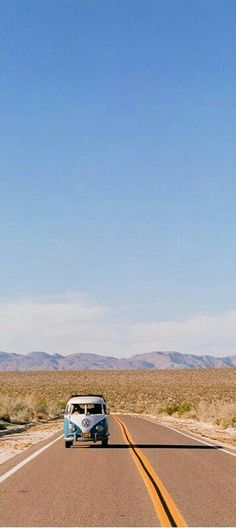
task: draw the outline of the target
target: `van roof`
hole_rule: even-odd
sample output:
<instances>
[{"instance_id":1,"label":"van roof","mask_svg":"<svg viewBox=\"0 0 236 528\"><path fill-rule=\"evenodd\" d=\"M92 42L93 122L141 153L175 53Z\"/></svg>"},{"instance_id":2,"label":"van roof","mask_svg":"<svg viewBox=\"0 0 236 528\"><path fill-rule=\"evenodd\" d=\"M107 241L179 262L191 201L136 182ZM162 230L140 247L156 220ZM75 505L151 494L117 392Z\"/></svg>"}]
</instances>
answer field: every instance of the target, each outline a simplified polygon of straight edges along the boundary
<instances>
[{"instance_id":1,"label":"van roof","mask_svg":"<svg viewBox=\"0 0 236 528\"><path fill-rule=\"evenodd\" d=\"M73 396L69 399L68 404L71 403L76 403L80 404L85 403L98 403L102 404L106 402L105 401L103 397L98 395L76 395L78 396Z\"/></svg>"},{"instance_id":2,"label":"van roof","mask_svg":"<svg viewBox=\"0 0 236 528\"><path fill-rule=\"evenodd\" d=\"M91 394L73 394L72 393L71 398L76 397L92 396L102 398L104 400L105 400L104 396L100 394L93 394L89 393Z\"/></svg>"}]
</instances>

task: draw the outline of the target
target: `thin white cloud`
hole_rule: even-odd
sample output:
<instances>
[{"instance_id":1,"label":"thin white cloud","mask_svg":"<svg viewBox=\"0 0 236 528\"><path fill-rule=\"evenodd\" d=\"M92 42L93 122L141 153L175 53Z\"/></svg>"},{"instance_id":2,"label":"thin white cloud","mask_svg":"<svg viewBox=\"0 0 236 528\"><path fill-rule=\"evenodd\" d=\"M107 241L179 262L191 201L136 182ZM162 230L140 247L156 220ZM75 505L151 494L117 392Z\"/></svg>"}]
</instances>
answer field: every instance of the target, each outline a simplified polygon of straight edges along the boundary
<instances>
[{"instance_id":1,"label":"thin white cloud","mask_svg":"<svg viewBox=\"0 0 236 528\"><path fill-rule=\"evenodd\" d=\"M133 326L133 333L134 339L142 342L146 350L174 350L187 353L221 355L236 354L236 310L231 311L216 315L200 315L179 321L166 321L141 323Z\"/></svg>"},{"instance_id":2,"label":"thin white cloud","mask_svg":"<svg viewBox=\"0 0 236 528\"><path fill-rule=\"evenodd\" d=\"M81 342L89 342L91 334L94 338L99 334L100 324L108 315L108 309L101 305L92 303L83 296L68 295L64 297L48 298L44 300L40 299L29 300L25 299L16 301L0 301L0 349L13 352L25 353L34 350L43 350L51 352L71 353L81 350Z\"/></svg>"},{"instance_id":3,"label":"thin white cloud","mask_svg":"<svg viewBox=\"0 0 236 528\"><path fill-rule=\"evenodd\" d=\"M142 322L135 324L120 316L108 307L92 301L85 295L71 293L64 296L49 297L37 299L5 300L0 301L0 350L19 353L27 353L34 350L42 350L52 353L58 353L67 354L79 352L85 352L124 357L137 353L142 353L157 350L173 350L198 354L227 355L236 353L236 310L216 315L199 315L179 321L156 321Z\"/></svg>"}]
</instances>

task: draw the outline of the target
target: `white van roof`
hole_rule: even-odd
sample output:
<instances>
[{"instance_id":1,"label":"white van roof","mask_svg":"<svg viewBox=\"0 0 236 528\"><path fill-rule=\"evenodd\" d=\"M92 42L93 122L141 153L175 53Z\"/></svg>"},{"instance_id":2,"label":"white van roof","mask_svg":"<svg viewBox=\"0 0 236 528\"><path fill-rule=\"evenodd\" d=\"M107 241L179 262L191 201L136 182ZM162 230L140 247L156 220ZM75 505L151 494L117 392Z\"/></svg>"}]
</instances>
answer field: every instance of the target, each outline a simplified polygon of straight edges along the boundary
<instances>
[{"instance_id":1,"label":"white van roof","mask_svg":"<svg viewBox=\"0 0 236 528\"><path fill-rule=\"evenodd\" d=\"M102 396L90 395L81 396L83 395L79 396L73 396L68 402L68 404L74 404L78 403L79 404L91 403L96 404L98 403L103 404L105 403L104 398L100 397Z\"/></svg>"}]
</instances>

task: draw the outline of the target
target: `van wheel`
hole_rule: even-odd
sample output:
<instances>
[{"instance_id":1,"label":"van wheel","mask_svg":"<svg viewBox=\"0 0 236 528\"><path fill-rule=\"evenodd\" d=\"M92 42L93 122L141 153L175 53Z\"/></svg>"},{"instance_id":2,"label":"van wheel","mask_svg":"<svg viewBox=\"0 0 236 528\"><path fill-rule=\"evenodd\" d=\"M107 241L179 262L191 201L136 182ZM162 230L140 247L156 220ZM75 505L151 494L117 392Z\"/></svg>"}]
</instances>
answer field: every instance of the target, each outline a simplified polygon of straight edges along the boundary
<instances>
[{"instance_id":1,"label":"van wheel","mask_svg":"<svg viewBox=\"0 0 236 528\"><path fill-rule=\"evenodd\" d=\"M70 448L73 444L73 442L67 442L66 440L65 444L65 448Z\"/></svg>"},{"instance_id":2,"label":"van wheel","mask_svg":"<svg viewBox=\"0 0 236 528\"><path fill-rule=\"evenodd\" d=\"M108 445L108 439L104 439L106 440L102 440L102 447L107 447Z\"/></svg>"}]
</instances>

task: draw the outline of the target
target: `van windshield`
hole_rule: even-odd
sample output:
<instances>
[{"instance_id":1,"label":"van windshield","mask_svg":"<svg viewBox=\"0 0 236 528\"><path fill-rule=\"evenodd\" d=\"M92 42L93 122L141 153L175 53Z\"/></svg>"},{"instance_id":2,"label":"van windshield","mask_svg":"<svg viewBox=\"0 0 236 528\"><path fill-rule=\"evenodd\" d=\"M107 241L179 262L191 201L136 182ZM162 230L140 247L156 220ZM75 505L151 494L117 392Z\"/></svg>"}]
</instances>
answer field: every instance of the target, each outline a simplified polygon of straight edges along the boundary
<instances>
[{"instance_id":1,"label":"van windshield","mask_svg":"<svg viewBox=\"0 0 236 528\"><path fill-rule=\"evenodd\" d=\"M82 403L78 404L76 403L70 405L70 411L73 415L74 413L79 414L88 414L92 415L92 414L96 415L99 414L103 414L103 409L101 404L86 403Z\"/></svg>"}]
</instances>

